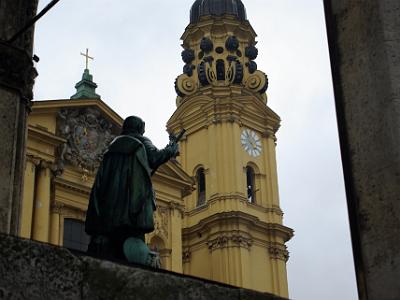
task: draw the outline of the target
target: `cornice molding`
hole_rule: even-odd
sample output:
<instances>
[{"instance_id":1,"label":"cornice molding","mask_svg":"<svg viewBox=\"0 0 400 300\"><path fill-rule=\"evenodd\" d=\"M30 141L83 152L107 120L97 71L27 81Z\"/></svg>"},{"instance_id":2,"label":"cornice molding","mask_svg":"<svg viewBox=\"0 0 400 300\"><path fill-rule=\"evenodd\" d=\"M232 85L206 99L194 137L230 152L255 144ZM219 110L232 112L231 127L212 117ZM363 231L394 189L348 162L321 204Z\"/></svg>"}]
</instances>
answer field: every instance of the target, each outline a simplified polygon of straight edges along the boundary
<instances>
[{"instance_id":1,"label":"cornice molding","mask_svg":"<svg viewBox=\"0 0 400 300\"><path fill-rule=\"evenodd\" d=\"M28 137L34 139L38 140L40 142L47 144L51 146L57 147L62 144L66 142L66 139L60 137L48 131L36 126L30 125L28 127Z\"/></svg>"},{"instance_id":2,"label":"cornice molding","mask_svg":"<svg viewBox=\"0 0 400 300\"><path fill-rule=\"evenodd\" d=\"M207 128L215 124L224 123L237 123L239 126L251 128L259 132L265 137L269 137L276 139L275 134L278 130L280 126L280 119L278 115L264 103L254 95L244 95L232 97L214 97L211 95L196 95L185 97L185 101L181 103L167 123L168 132L177 132L183 128L187 129L186 134L188 136L202 129ZM215 88L207 87L203 89L211 89Z\"/></svg>"},{"instance_id":3,"label":"cornice molding","mask_svg":"<svg viewBox=\"0 0 400 300\"><path fill-rule=\"evenodd\" d=\"M71 206L59 201L54 201L51 203L51 207L50 209L51 213L62 215L65 219L66 216L67 218L72 217L77 219L83 221L86 219L86 211L74 206Z\"/></svg>"},{"instance_id":4,"label":"cornice molding","mask_svg":"<svg viewBox=\"0 0 400 300\"><path fill-rule=\"evenodd\" d=\"M226 201L230 201L237 200L245 204L249 207L256 210L266 213L272 213L277 215L281 217L284 215L283 211L278 206L266 207L261 206L256 203L249 203L248 199L242 194L234 194L224 195L218 194L214 194L210 196L207 202L202 205L185 212L185 216L189 217L199 213L207 209L213 204L222 200Z\"/></svg>"},{"instance_id":5,"label":"cornice molding","mask_svg":"<svg viewBox=\"0 0 400 300\"><path fill-rule=\"evenodd\" d=\"M57 185L65 189L80 193L81 194L89 196L90 194L91 188L84 185L80 185L76 183L71 182L59 177L58 177L54 179L55 186L56 185L57 187Z\"/></svg>"},{"instance_id":6,"label":"cornice molding","mask_svg":"<svg viewBox=\"0 0 400 300\"><path fill-rule=\"evenodd\" d=\"M194 24L190 24L186 27L185 31L181 37L184 46L189 46L189 41L193 36L192 40L197 40L198 38L215 31L221 32L221 27L224 32L234 32L239 38L243 37L248 41L250 35L252 39L251 42L255 42L254 41L257 35L253 28L248 20L242 21L237 20L235 16L226 15L222 16L202 16L200 20Z\"/></svg>"},{"instance_id":7,"label":"cornice molding","mask_svg":"<svg viewBox=\"0 0 400 300\"><path fill-rule=\"evenodd\" d=\"M182 233L183 239L188 239L192 236L205 231L209 228L214 227L221 223L226 224L230 222L241 222L260 232L264 232L269 234L272 236L279 236L286 242L292 238L294 234L292 229L280 224L276 223L269 223L261 221L258 217L239 211L232 211L228 212L217 213L212 215L201 220L195 225L190 227L183 228Z\"/></svg>"},{"instance_id":8,"label":"cornice molding","mask_svg":"<svg viewBox=\"0 0 400 300\"><path fill-rule=\"evenodd\" d=\"M188 181L184 181L176 177L173 177L169 175L159 171L157 171L154 175L153 182L157 181L163 184L167 184L173 186L178 189L180 189L183 195L185 196L190 195L194 189L193 184L194 186L194 183L192 179L189 183Z\"/></svg>"},{"instance_id":9,"label":"cornice molding","mask_svg":"<svg viewBox=\"0 0 400 300\"><path fill-rule=\"evenodd\" d=\"M75 99L71 101L71 99L62 99L58 100L47 100L33 101L32 114L47 112L58 112L62 108L71 108L88 107L93 106L99 108L103 112L104 112L106 117L115 124L118 128L122 128L123 118L120 116L106 104L106 103L99 99Z\"/></svg>"}]
</instances>

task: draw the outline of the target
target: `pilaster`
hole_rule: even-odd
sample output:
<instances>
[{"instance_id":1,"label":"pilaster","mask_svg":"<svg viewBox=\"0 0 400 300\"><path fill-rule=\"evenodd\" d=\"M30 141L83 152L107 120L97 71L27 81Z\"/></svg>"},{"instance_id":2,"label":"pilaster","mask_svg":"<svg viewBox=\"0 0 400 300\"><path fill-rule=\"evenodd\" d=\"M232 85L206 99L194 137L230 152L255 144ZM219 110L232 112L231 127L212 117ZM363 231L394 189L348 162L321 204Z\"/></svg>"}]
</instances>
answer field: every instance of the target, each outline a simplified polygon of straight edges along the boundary
<instances>
[{"instance_id":1,"label":"pilaster","mask_svg":"<svg viewBox=\"0 0 400 300\"><path fill-rule=\"evenodd\" d=\"M275 134L275 133L272 129L268 129L264 132L263 137L266 138L265 146L267 154L266 164L265 168L268 172L267 177L269 177L268 184L269 182L268 190L270 191L268 199L270 200L267 206L279 207L279 202L278 179L277 169L276 152L276 144L277 140Z\"/></svg>"},{"instance_id":2,"label":"pilaster","mask_svg":"<svg viewBox=\"0 0 400 300\"><path fill-rule=\"evenodd\" d=\"M50 225L51 223L50 230L50 237L49 241L51 244L58 245L62 245L62 242L60 238L61 218L62 211L64 207L64 204L58 202L54 202L51 204L50 211Z\"/></svg>"},{"instance_id":3,"label":"pilaster","mask_svg":"<svg viewBox=\"0 0 400 300\"><path fill-rule=\"evenodd\" d=\"M36 189L34 209L34 219L32 239L43 242L48 242L49 240L50 211L51 189L51 172L50 167L48 163L42 161L38 167Z\"/></svg>"},{"instance_id":4,"label":"pilaster","mask_svg":"<svg viewBox=\"0 0 400 300\"><path fill-rule=\"evenodd\" d=\"M31 155L27 155L25 168L24 183L24 187L23 200L21 214L21 221L22 219L20 230L20 236L24 238L31 238L32 232L32 224L34 204L35 186L36 173L36 169L40 162L40 159L36 158Z\"/></svg>"},{"instance_id":5,"label":"pilaster","mask_svg":"<svg viewBox=\"0 0 400 300\"><path fill-rule=\"evenodd\" d=\"M171 236L171 245L173 245L172 250L171 256L172 262L171 267L171 271L176 272L183 272L182 259L182 215L183 213L180 207L173 205L169 205L169 211L171 219L171 226L170 230Z\"/></svg>"}]
</instances>

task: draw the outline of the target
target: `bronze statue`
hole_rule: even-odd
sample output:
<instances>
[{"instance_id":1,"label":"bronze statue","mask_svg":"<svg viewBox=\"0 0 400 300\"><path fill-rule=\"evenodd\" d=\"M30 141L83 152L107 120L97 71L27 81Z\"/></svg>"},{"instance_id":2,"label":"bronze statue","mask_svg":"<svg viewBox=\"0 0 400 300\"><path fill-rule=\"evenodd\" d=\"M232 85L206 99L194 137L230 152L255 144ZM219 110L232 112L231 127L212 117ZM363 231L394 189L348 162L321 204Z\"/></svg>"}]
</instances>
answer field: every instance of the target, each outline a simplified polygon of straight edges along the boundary
<instances>
[{"instance_id":1,"label":"bronze statue","mask_svg":"<svg viewBox=\"0 0 400 300\"><path fill-rule=\"evenodd\" d=\"M153 212L156 208L155 195L152 187L151 176L159 166L178 154L178 143L177 139L181 137L170 139L170 143L163 150L158 150L147 137L143 136L145 129L145 124L139 117L131 116L124 121L122 133L111 142L106 151L97 173L91 193L86 217L85 230L92 237L88 249L88 253L96 256L150 265L154 263L154 256L144 242L144 235L154 230Z\"/></svg>"}]
</instances>

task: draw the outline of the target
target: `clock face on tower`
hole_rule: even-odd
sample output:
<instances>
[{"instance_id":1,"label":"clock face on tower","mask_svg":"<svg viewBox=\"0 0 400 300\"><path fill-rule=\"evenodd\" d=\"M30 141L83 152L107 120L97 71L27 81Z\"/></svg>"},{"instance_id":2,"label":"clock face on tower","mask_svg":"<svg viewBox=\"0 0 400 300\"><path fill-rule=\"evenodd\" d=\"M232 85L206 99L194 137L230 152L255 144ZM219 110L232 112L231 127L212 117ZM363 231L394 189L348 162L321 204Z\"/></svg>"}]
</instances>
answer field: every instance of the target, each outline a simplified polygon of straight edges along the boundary
<instances>
[{"instance_id":1,"label":"clock face on tower","mask_svg":"<svg viewBox=\"0 0 400 300\"><path fill-rule=\"evenodd\" d=\"M262 148L262 146L260 138L255 132L249 129L244 129L241 135L241 143L243 147L248 154L253 157L257 157L261 154Z\"/></svg>"}]
</instances>

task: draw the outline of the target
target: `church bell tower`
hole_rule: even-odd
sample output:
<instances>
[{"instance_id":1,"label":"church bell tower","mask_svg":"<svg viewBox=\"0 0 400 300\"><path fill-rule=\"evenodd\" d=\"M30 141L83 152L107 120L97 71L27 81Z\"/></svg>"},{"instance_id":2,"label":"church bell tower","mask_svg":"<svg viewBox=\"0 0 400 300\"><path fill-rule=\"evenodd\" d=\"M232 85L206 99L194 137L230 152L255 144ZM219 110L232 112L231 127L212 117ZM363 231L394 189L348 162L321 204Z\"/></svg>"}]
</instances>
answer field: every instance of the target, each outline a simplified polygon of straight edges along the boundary
<instances>
[{"instance_id":1,"label":"church bell tower","mask_svg":"<svg viewBox=\"0 0 400 300\"><path fill-rule=\"evenodd\" d=\"M241 0L196 0L191 9L190 22L182 37L183 45L182 59L184 63L183 74L176 79L175 88L178 95L176 102L177 108L167 124L168 132L175 133L186 128L186 135L181 141L179 162L184 170L196 180L196 191L185 198L186 209L183 218L182 246L183 244L183 273L287 297L288 291L286 264L289 257L285 244L293 235L293 231L282 224L283 213L280 209L275 149L277 140L275 135L280 125L280 117L268 107L267 96L268 78L257 66L256 34L246 17L246 10Z\"/></svg>"}]
</instances>

